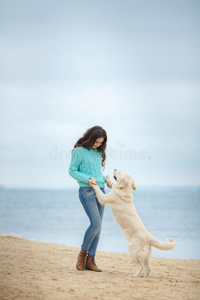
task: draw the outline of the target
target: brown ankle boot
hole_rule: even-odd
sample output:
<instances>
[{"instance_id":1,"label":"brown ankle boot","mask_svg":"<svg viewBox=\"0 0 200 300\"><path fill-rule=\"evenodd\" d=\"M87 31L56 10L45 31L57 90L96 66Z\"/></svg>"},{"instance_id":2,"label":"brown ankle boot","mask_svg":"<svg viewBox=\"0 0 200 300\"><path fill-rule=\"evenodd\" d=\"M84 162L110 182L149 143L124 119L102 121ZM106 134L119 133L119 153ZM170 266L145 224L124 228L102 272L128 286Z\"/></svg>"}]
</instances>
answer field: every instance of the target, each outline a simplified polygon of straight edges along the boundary
<instances>
[{"instance_id":1,"label":"brown ankle boot","mask_svg":"<svg viewBox=\"0 0 200 300\"><path fill-rule=\"evenodd\" d=\"M87 256L86 265L86 269L89 270L95 271L97 272L101 272L103 271L96 266L94 256Z\"/></svg>"},{"instance_id":2,"label":"brown ankle boot","mask_svg":"<svg viewBox=\"0 0 200 300\"><path fill-rule=\"evenodd\" d=\"M77 261L76 268L81 271L84 271L85 270L86 260L87 255L87 251L85 251L81 250L78 256Z\"/></svg>"}]
</instances>

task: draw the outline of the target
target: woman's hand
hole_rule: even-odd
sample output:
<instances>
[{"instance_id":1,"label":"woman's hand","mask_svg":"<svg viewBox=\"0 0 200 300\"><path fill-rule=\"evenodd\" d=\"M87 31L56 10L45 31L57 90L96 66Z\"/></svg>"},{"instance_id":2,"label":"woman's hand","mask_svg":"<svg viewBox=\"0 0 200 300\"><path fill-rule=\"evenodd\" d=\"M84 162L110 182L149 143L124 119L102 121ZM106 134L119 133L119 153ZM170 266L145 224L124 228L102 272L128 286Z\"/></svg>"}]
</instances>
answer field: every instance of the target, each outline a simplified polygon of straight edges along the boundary
<instances>
[{"instance_id":1,"label":"woman's hand","mask_svg":"<svg viewBox=\"0 0 200 300\"><path fill-rule=\"evenodd\" d=\"M89 178L88 182L93 189L94 189L93 186L93 185L97 185L97 184L94 178L92 177L93 178Z\"/></svg>"},{"instance_id":2,"label":"woman's hand","mask_svg":"<svg viewBox=\"0 0 200 300\"><path fill-rule=\"evenodd\" d=\"M107 181L106 183L109 188L112 188L113 182L111 181Z\"/></svg>"}]
</instances>

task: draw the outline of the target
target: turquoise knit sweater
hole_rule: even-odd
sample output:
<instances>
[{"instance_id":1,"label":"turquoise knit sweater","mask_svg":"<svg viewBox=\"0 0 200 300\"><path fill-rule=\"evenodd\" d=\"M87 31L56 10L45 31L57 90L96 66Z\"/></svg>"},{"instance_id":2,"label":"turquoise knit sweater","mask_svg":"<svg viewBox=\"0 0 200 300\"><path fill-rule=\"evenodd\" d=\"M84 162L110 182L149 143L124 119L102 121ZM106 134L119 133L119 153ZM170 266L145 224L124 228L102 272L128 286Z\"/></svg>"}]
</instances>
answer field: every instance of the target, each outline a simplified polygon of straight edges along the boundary
<instances>
[{"instance_id":1,"label":"turquoise knit sweater","mask_svg":"<svg viewBox=\"0 0 200 300\"><path fill-rule=\"evenodd\" d=\"M102 152L98 152L98 150L91 147L85 149L82 145L81 147L76 147L73 152L72 155L70 166L68 171L71 176L77 180L80 187L91 187L88 182L88 178L94 177L95 180L97 184L100 188L104 188L104 184L106 180L106 176L103 175L101 170L102 166Z\"/></svg>"}]
</instances>

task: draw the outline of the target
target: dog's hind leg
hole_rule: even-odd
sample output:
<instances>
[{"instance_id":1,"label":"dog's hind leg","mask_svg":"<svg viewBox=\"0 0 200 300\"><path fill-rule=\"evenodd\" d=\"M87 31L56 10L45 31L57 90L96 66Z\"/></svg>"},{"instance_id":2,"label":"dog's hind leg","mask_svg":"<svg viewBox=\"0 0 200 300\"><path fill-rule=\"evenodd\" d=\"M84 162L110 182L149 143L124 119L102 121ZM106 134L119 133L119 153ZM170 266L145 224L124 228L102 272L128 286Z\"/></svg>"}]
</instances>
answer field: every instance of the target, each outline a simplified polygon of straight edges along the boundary
<instances>
[{"instance_id":1,"label":"dog's hind leg","mask_svg":"<svg viewBox=\"0 0 200 300\"><path fill-rule=\"evenodd\" d=\"M141 274L144 267L143 262L145 257L143 257L141 258L140 254L141 250L139 246L139 249L137 246L134 238L133 237L129 244L129 254L132 259L135 264L136 262L137 268L137 270L135 274L133 275L136 276L140 276L140 274Z\"/></svg>"},{"instance_id":2,"label":"dog's hind leg","mask_svg":"<svg viewBox=\"0 0 200 300\"><path fill-rule=\"evenodd\" d=\"M148 278L147 277L149 276L151 269L150 265L146 260L144 264L145 268L145 273L144 277Z\"/></svg>"},{"instance_id":3,"label":"dog's hind leg","mask_svg":"<svg viewBox=\"0 0 200 300\"><path fill-rule=\"evenodd\" d=\"M147 277L149 276L151 269L150 264L152 256L152 252L151 245L149 251L149 252L146 258L144 263L145 269L145 273L144 277L148 278Z\"/></svg>"},{"instance_id":4,"label":"dog's hind leg","mask_svg":"<svg viewBox=\"0 0 200 300\"><path fill-rule=\"evenodd\" d=\"M143 264L139 261L137 261L137 269L138 267L136 274L135 272L134 276L140 276L142 272L143 268Z\"/></svg>"}]
</instances>

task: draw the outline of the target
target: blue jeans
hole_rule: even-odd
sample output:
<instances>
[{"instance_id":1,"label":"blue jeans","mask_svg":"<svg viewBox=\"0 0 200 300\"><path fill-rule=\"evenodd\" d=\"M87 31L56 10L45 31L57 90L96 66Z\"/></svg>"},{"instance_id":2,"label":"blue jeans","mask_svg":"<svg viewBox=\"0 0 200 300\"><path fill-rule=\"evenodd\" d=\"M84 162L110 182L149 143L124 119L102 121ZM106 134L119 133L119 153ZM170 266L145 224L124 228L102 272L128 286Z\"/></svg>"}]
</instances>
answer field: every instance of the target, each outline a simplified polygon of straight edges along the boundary
<instances>
[{"instance_id":1,"label":"blue jeans","mask_svg":"<svg viewBox=\"0 0 200 300\"><path fill-rule=\"evenodd\" d=\"M88 251L88 256L95 256L97 247L99 241L101 229L102 220L104 211L104 206L98 202L98 201L96 197L96 193L92 187L80 187L79 190L79 197L85 211L90 221L90 224L85 233L82 245L81 244L81 249L84 251ZM101 190L105 195L105 191L104 188L101 188Z\"/></svg>"}]
</instances>

